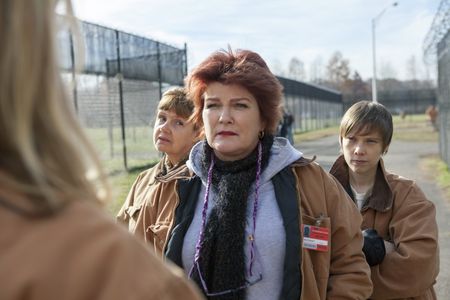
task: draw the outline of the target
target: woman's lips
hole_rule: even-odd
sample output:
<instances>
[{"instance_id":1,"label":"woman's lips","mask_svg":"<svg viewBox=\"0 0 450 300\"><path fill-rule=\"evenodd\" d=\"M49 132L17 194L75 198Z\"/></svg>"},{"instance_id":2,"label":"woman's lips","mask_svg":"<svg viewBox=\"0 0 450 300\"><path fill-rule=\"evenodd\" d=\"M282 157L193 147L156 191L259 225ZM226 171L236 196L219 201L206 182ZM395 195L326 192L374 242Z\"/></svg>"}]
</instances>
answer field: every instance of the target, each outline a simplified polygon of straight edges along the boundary
<instances>
[{"instance_id":1,"label":"woman's lips","mask_svg":"<svg viewBox=\"0 0 450 300\"><path fill-rule=\"evenodd\" d=\"M165 142L167 143L171 141L170 140L166 138L162 137L158 137L158 141Z\"/></svg>"},{"instance_id":2,"label":"woman's lips","mask_svg":"<svg viewBox=\"0 0 450 300\"><path fill-rule=\"evenodd\" d=\"M236 133L229 131L222 131L218 133L218 135L225 136L232 136L237 135Z\"/></svg>"}]
</instances>

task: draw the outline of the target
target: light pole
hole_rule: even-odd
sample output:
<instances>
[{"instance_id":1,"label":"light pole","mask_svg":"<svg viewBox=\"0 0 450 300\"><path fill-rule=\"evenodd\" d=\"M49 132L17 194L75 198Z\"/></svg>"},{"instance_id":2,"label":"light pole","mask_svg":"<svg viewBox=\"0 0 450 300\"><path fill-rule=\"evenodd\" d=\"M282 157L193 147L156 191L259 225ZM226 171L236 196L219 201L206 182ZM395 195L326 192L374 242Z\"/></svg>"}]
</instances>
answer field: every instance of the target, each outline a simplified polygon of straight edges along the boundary
<instances>
[{"instance_id":1,"label":"light pole","mask_svg":"<svg viewBox=\"0 0 450 300\"><path fill-rule=\"evenodd\" d=\"M377 22L388 8L392 6L394 6L394 7L398 5L398 2L395 2L390 5L384 8L377 16L372 19L372 43L373 63L373 67L372 88L372 101L376 103L378 102L377 99L377 86L376 82L377 78L376 71L376 26Z\"/></svg>"}]
</instances>

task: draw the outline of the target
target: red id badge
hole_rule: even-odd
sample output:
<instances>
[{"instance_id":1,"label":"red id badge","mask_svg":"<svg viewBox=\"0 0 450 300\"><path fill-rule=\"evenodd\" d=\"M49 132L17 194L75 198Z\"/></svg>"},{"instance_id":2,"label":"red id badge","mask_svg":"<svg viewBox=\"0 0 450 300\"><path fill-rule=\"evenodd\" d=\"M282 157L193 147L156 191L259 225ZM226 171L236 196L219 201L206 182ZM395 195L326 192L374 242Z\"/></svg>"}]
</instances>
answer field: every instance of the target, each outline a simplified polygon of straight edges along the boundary
<instances>
[{"instance_id":1,"label":"red id badge","mask_svg":"<svg viewBox=\"0 0 450 300\"><path fill-rule=\"evenodd\" d=\"M328 228L309 225L302 224L303 240L303 248L309 249L311 250L327 252L329 249L328 244L329 232Z\"/></svg>"}]
</instances>

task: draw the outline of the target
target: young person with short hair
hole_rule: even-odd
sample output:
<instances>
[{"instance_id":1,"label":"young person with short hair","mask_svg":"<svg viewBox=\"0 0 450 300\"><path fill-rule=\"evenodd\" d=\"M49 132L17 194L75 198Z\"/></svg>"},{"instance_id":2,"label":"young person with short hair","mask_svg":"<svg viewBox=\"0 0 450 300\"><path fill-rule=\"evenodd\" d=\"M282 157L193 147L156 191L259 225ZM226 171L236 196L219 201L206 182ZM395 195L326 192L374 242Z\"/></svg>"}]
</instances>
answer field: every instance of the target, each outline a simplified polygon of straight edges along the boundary
<instances>
[{"instance_id":1,"label":"young person with short hair","mask_svg":"<svg viewBox=\"0 0 450 300\"><path fill-rule=\"evenodd\" d=\"M362 228L364 235L364 252L368 263L371 267L371 276L374 288L370 299L437 299L433 286L439 271L438 242L438 232L434 205L424 194L414 181L389 172L385 169L382 157L387 153L393 134L392 116L382 104L365 101L360 101L351 106L344 115L341 122L339 139L342 154L336 161L330 171L344 187L360 211L363 218Z\"/></svg>"}]
</instances>

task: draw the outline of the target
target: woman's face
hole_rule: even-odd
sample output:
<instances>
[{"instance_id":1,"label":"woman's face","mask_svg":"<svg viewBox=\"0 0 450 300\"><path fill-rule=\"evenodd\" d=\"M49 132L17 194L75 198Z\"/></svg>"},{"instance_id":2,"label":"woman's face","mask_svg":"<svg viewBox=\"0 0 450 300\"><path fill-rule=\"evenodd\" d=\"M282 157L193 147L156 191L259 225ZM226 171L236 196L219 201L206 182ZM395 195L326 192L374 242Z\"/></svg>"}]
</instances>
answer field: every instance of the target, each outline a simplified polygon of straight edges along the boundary
<instances>
[{"instance_id":1,"label":"woman's face","mask_svg":"<svg viewBox=\"0 0 450 300\"><path fill-rule=\"evenodd\" d=\"M261 118L258 103L251 93L246 89L239 85L233 84L227 85L217 82L213 82L207 86L204 95L204 107L202 113L206 138L218 158L225 161L234 161L244 158L254 150L259 140L259 132L263 130L265 125Z\"/></svg>"},{"instance_id":2,"label":"woman's face","mask_svg":"<svg viewBox=\"0 0 450 300\"><path fill-rule=\"evenodd\" d=\"M173 111L162 110L158 110L153 132L153 141L156 149L161 152L164 152L171 163L175 164L187 156L191 148L198 139L199 131L194 129L194 125L185 118L178 115Z\"/></svg>"}]
</instances>

